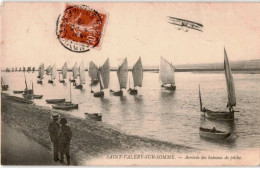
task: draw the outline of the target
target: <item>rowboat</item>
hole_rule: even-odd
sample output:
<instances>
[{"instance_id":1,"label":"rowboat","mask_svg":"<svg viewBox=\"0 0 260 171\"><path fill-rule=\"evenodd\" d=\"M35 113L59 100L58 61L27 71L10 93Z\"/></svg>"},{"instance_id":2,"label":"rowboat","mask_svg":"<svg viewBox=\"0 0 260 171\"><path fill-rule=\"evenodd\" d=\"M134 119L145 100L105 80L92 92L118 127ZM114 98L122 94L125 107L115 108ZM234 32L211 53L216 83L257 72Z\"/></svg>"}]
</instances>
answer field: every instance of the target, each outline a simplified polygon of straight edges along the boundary
<instances>
[{"instance_id":1,"label":"rowboat","mask_svg":"<svg viewBox=\"0 0 260 171\"><path fill-rule=\"evenodd\" d=\"M20 90L14 90L13 93L16 94L22 94L24 91L23 90L19 91Z\"/></svg>"},{"instance_id":2,"label":"rowboat","mask_svg":"<svg viewBox=\"0 0 260 171\"><path fill-rule=\"evenodd\" d=\"M94 120L98 121L102 121L102 114L100 113L84 113L86 117L87 117Z\"/></svg>"},{"instance_id":3,"label":"rowboat","mask_svg":"<svg viewBox=\"0 0 260 171\"><path fill-rule=\"evenodd\" d=\"M166 88L164 89L172 91L176 89L175 80L175 70L172 64L167 61L167 60L162 57L161 58L159 73L160 80L162 84L161 87Z\"/></svg>"},{"instance_id":4,"label":"rowboat","mask_svg":"<svg viewBox=\"0 0 260 171\"><path fill-rule=\"evenodd\" d=\"M213 139L223 139L228 137L232 134L229 132L223 132L215 129L215 127L212 129L211 129L200 127L199 129L200 133L199 131L201 137Z\"/></svg>"},{"instance_id":5,"label":"rowboat","mask_svg":"<svg viewBox=\"0 0 260 171\"><path fill-rule=\"evenodd\" d=\"M62 103L58 103L54 105L51 106L55 109L68 110L73 109L77 109L78 108L78 104L74 104L70 102L64 102Z\"/></svg>"},{"instance_id":6,"label":"rowboat","mask_svg":"<svg viewBox=\"0 0 260 171\"><path fill-rule=\"evenodd\" d=\"M65 102L65 99L46 99L47 104L48 103L51 103L52 104Z\"/></svg>"}]
</instances>

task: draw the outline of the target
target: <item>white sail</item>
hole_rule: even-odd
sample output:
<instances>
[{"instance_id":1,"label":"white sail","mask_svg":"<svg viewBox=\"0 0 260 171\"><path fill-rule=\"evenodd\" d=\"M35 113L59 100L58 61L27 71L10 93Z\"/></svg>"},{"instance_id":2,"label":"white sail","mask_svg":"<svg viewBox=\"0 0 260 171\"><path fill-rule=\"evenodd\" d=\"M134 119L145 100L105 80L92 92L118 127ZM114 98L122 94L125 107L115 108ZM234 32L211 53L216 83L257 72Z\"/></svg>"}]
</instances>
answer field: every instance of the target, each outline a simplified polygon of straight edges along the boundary
<instances>
[{"instance_id":1,"label":"white sail","mask_svg":"<svg viewBox=\"0 0 260 171\"><path fill-rule=\"evenodd\" d=\"M127 84L128 71L128 67L127 58L125 58L123 62L119 67L117 71L118 80L119 80L120 89L125 88L126 88Z\"/></svg>"},{"instance_id":2,"label":"white sail","mask_svg":"<svg viewBox=\"0 0 260 171\"><path fill-rule=\"evenodd\" d=\"M76 62L72 69L73 75L73 79L77 79L78 73L78 69L77 62Z\"/></svg>"},{"instance_id":3,"label":"white sail","mask_svg":"<svg viewBox=\"0 0 260 171\"><path fill-rule=\"evenodd\" d=\"M46 74L50 74L51 70L51 65L49 65L46 70Z\"/></svg>"},{"instance_id":4,"label":"white sail","mask_svg":"<svg viewBox=\"0 0 260 171\"><path fill-rule=\"evenodd\" d=\"M57 68L56 70L56 65L55 63L51 69L51 80L54 80L56 78Z\"/></svg>"},{"instance_id":5,"label":"white sail","mask_svg":"<svg viewBox=\"0 0 260 171\"><path fill-rule=\"evenodd\" d=\"M162 57L161 58L159 73L160 79L163 85L168 84L174 84L175 86L175 71L173 65L167 61L167 60Z\"/></svg>"},{"instance_id":6,"label":"white sail","mask_svg":"<svg viewBox=\"0 0 260 171\"><path fill-rule=\"evenodd\" d=\"M91 61L90 60L88 72L89 76L91 79L92 80L97 80L98 78L98 74L97 76L98 71L98 67Z\"/></svg>"},{"instance_id":7,"label":"white sail","mask_svg":"<svg viewBox=\"0 0 260 171\"><path fill-rule=\"evenodd\" d=\"M142 86L143 76L143 69L142 64L141 57L140 57L133 67L132 74L133 75L134 87L139 86L141 87Z\"/></svg>"},{"instance_id":8,"label":"white sail","mask_svg":"<svg viewBox=\"0 0 260 171\"><path fill-rule=\"evenodd\" d=\"M102 78L103 86L104 89L108 88L109 84L110 76L110 68L109 57L105 62L101 68L100 66L100 73Z\"/></svg>"},{"instance_id":9,"label":"white sail","mask_svg":"<svg viewBox=\"0 0 260 171\"><path fill-rule=\"evenodd\" d=\"M66 61L64 65L63 65L61 73L62 73L63 79L66 79L67 77L67 64Z\"/></svg>"},{"instance_id":10,"label":"white sail","mask_svg":"<svg viewBox=\"0 0 260 171\"><path fill-rule=\"evenodd\" d=\"M83 61L82 61L79 67L79 72L80 84L85 84L85 70Z\"/></svg>"},{"instance_id":11,"label":"white sail","mask_svg":"<svg viewBox=\"0 0 260 171\"><path fill-rule=\"evenodd\" d=\"M227 86L228 100L228 105L232 106L236 106L236 101L235 90L234 85L233 78L231 70L228 59L225 48L224 50L224 66L226 81Z\"/></svg>"},{"instance_id":12,"label":"white sail","mask_svg":"<svg viewBox=\"0 0 260 171\"><path fill-rule=\"evenodd\" d=\"M42 81L43 78L44 72L44 64L42 63L39 69L39 77Z\"/></svg>"}]
</instances>

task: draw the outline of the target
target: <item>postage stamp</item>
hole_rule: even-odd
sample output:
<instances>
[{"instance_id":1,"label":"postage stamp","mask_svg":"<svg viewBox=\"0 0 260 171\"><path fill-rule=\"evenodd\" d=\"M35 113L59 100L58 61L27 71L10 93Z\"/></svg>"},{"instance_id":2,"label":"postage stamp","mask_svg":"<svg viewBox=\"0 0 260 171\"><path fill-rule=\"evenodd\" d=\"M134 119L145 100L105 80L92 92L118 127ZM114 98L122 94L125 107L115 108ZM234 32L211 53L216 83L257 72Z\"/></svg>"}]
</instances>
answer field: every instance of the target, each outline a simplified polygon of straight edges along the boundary
<instances>
[{"instance_id":1,"label":"postage stamp","mask_svg":"<svg viewBox=\"0 0 260 171\"><path fill-rule=\"evenodd\" d=\"M90 48L94 48L100 45L101 39L103 34L105 22L106 22L107 16L106 14L97 12L96 10L92 9L86 5L69 5L69 3L63 13L58 17L56 30L57 32L57 36L61 44L67 49L71 51L80 53L82 52L86 52L90 50Z\"/></svg>"}]
</instances>

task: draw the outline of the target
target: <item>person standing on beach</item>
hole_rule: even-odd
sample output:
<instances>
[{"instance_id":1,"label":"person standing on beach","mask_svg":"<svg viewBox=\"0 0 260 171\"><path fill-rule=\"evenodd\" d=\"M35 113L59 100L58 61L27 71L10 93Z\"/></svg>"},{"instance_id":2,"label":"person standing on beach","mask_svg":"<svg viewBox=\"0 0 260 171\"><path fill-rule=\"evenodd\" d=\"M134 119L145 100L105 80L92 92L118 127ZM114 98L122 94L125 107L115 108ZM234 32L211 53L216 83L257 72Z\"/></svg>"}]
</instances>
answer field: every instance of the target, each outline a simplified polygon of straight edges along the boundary
<instances>
[{"instance_id":1,"label":"person standing on beach","mask_svg":"<svg viewBox=\"0 0 260 171\"><path fill-rule=\"evenodd\" d=\"M65 118L61 118L60 121L61 126L60 129L59 142L59 146L60 156L61 154L60 162L63 163L64 159L64 154L66 155L67 163L67 165L70 165L70 152L69 154L70 142L72 137L72 133L70 127L66 125L67 123L67 119Z\"/></svg>"},{"instance_id":2,"label":"person standing on beach","mask_svg":"<svg viewBox=\"0 0 260 171\"><path fill-rule=\"evenodd\" d=\"M59 129L60 127L57 121L58 121L59 115L56 114L52 116L53 121L49 124L48 129L49 134L51 141L53 145L53 160L55 161L59 161L58 155L59 145L59 131L60 131Z\"/></svg>"}]
</instances>

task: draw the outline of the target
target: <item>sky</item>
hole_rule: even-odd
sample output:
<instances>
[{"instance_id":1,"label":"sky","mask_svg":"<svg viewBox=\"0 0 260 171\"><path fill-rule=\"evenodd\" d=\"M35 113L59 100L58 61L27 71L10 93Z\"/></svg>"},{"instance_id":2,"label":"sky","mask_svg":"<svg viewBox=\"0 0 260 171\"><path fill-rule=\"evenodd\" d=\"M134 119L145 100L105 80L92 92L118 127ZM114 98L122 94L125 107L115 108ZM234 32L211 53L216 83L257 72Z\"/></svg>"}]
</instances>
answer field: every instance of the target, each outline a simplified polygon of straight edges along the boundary
<instances>
[{"instance_id":1,"label":"sky","mask_svg":"<svg viewBox=\"0 0 260 171\"><path fill-rule=\"evenodd\" d=\"M225 47L230 61L256 59L260 59L260 20L258 19L260 15L260 3L89 3L79 3L87 5L101 13L105 13L108 17L102 37L100 47L91 49L87 52L83 53L77 53L69 51L62 46L56 36L56 22L59 15L63 13L66 3L24 3L12 2L3 4L1 11L1 68L9 67L32 66L38 67L42 61L46 66L56 64L59 69L66 61L70 69L77 61L78 65L82 60L87 69L90 60L94 61L98 66L103 64L109 56L111 66L117 67L126 56L130 67L141 57L144 66L154 66L159 65L161 56L173 63L173 65L186 64L213 63L223 62L224 58L224 47ZM185 32L181 30L177 30L175 26L167 23L167 16L181 18L204 24L203 32L192 30Z\"/></svg>"}]
</instances>

